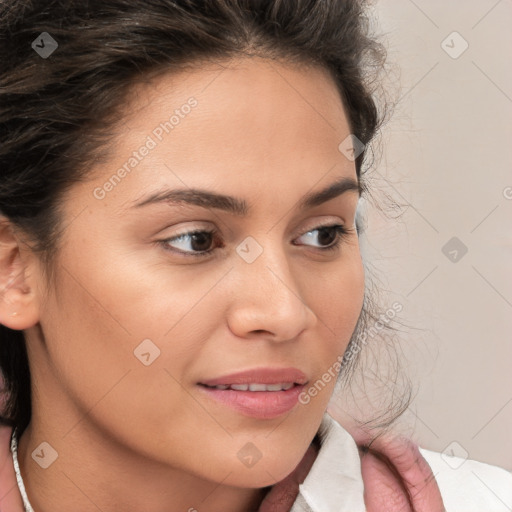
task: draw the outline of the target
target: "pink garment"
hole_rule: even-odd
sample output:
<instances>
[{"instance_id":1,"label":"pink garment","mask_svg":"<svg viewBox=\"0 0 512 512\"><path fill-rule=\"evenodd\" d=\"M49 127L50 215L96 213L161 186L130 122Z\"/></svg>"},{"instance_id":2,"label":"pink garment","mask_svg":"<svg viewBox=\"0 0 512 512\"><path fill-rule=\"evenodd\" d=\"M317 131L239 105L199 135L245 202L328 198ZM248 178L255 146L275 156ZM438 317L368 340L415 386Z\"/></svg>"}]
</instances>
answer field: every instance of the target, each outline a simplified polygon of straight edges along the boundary
<instances>
[{"instance_id":1,"label":"pink garment","mask_svg":"<svg viewBox=\"0 0 512 512\"><path fill-rule=\"evenodd\" d=\"M387 439L381 438L373 443L372 450L368 451L363 447L360 451L367 512L446 512L439 489L428 464L412 441L403 438ZM311 444L300 463L290 475L272 487L259 508L259 512L289 512L299 492L299 484L303 482L315 460L318 452L318 446ZM10 447L11 427L0 426L0 511L5 512L24 512L22 500L17 485ZM358 445L363 446L364 442L360 439Z\"/></svg>"}]
</instances>

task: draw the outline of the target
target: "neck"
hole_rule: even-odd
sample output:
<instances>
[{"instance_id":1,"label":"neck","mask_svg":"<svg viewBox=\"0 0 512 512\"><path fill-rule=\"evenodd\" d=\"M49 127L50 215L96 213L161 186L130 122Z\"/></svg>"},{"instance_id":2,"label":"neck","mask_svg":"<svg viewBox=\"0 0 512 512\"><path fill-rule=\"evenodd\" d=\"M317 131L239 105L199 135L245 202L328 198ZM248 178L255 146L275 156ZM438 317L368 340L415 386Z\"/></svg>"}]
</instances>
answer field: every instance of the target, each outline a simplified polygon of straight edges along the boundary
<instances>
[{"instance_id":1,"label":"neck","mask_svg":"<svg viewBox=\"0 0 512 512\"><path fill-rule=\"evenodd\" d=\"M78 512L94 510L134 512L142 510L149 512L200 512L205 509L211 512L256 512L268 489L247 489L228 486L201 479L174 468L150 461L124 448L111 439L105 438L90 429L76 428L61 441L58 436L31 423L18 439L18 460L26 491L33 509L37 512L57 512L71 510ZM49 444L58 454L57 459L45 470L35 463L35 459L42 461L49 456L49 448L41 445L44 439L56 440Z\"/></svg>"}]
</instances>

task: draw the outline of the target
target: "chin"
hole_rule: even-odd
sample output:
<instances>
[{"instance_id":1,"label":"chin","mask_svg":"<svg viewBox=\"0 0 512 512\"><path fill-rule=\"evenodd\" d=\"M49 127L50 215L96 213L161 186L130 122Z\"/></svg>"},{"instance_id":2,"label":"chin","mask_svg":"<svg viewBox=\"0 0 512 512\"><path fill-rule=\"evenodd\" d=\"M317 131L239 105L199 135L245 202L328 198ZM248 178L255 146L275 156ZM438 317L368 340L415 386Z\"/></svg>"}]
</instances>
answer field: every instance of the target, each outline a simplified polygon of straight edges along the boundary
<instances>
[{"instance_id":1,"label":"chin","mask_svg":"<svg viewBox=\"0 0 512 512\"><path fill-rule=\"evenodd\" d=\"M281 454L279 458L270 460L265 463L263 456L251 466L247 466L243 463L231 465L230 469L231 473L227 479L222 482L230 486L245 488L261 488L273 485L287 477L293 471L300 461L301 458L300 454L298 462L296 457L291 457L283 458Z\"/></svg>"}]
</instances>

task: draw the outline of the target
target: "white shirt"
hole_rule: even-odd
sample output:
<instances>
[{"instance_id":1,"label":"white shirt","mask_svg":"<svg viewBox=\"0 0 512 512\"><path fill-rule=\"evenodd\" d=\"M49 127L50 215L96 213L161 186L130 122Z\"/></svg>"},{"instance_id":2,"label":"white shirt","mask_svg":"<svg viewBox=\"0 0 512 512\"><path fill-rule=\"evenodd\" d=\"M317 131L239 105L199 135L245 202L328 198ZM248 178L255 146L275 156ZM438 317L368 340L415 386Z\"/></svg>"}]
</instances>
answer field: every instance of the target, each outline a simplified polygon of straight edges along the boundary
<instances>
[{"instance_id":1,"label":"white shirt","mask_svg":"<svg viewBox=\"0 0 512 512\"><path fill-rule=\"evenodd\" d=\"M361 462L356 442L348 432L326 412L323 417L319 431L321 446L316 459L303 483L299 485L299 493L290 512L365 512L364 497L364 486L361 473ZM440 453L420 448L420 452L431 467L440 490L447 512L512 512L512 473L501 468L472 460L445 456Z\"/></svg>"}]
</instances>

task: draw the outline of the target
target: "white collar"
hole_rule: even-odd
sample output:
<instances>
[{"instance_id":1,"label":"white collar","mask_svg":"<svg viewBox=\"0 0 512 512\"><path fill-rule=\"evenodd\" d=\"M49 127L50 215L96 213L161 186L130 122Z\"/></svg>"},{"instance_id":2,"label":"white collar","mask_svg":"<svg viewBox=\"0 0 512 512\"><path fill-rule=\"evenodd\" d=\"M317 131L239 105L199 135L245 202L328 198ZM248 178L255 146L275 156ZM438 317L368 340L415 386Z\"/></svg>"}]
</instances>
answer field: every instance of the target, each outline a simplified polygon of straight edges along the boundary
<instances>
[{"instance_id":1,"label":"white collar","mask_svg":"<svg viewBox=\"0 0 512 512\"><path fill-rule=\"evenodd\" d=\"M321 444L317 457L303 483L299 485L299 494L290 511L291 512L357 512L365 512L364 495L364 485L361 472L361 462L356 442L344 428L325 411L318 433Z\"/></svg>"}]
</instances>

